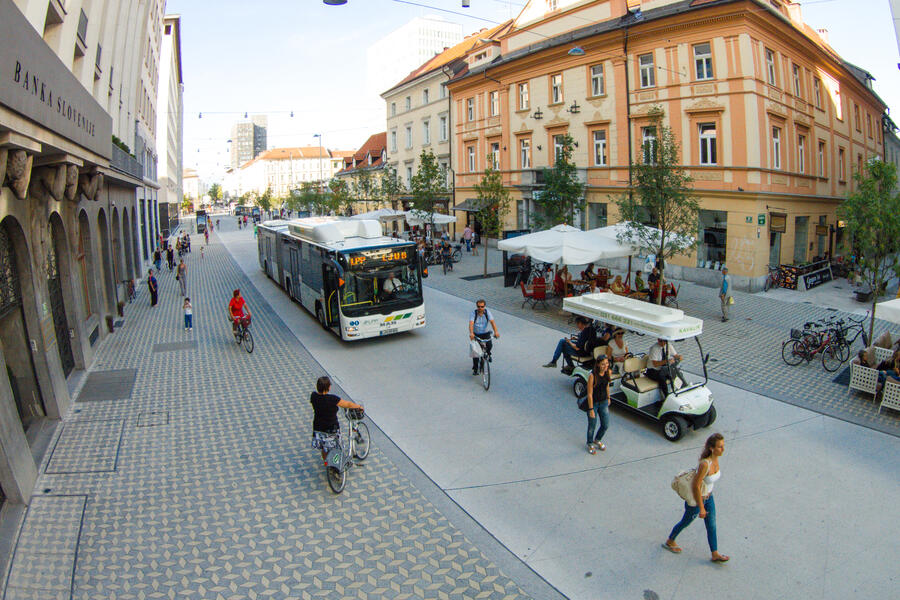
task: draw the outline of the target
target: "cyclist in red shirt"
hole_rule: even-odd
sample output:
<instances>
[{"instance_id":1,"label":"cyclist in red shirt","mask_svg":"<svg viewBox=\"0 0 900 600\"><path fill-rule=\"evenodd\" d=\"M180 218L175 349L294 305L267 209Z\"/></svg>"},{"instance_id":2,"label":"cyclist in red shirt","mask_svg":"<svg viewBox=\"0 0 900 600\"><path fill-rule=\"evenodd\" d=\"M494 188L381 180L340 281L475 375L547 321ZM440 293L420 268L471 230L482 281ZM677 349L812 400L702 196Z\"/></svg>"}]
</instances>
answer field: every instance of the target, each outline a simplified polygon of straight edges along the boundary
<instances>
[{"instance_id":1,"label":"cyclist in red shirt","mask_svg":"<svg viewBox=\"0 0 900 600\"><path fill-rule=\"evenodd\" d=\"M228 306L230 314L232 318L234 331L236 332L238 324L246 317L248 324L251 317L251 314L249 308L240 293L240 289L235 289L233 293L233 297L230 301Z\"/></svg>"}]
</instances>

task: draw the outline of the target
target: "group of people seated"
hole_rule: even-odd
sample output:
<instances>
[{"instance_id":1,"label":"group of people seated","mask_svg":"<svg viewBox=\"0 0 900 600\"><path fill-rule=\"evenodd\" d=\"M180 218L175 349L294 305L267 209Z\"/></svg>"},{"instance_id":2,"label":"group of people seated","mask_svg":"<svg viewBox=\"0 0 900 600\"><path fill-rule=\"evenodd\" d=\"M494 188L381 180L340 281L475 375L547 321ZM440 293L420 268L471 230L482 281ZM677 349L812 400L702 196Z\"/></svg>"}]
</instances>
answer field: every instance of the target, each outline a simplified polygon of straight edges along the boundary
<instances>
[{"instance_id":1,"label":"group of people seated","mask_svg":"<svg viewBox=\"0 0 900 600\"><path fill-rule=\"evenodd\" d=\"M900 383L900 348L896 348L893 352L890 358L881 361L876 364L868 349L863 349L858 352L857 356L852 362L874 369L878 371L878 378L877 391L880 391L886 381L890 380L895 383Z\"/></svg>"},{"instance_id":2,"label":"group of people seated","mask_svg":"<svg viewBox=\"0 0 900 600\"><path fill-rule=\"evenodd\" d=\"M616 275L612 282L607 285L608 275L605 269L599 275L595 270L594 263L589 263L581 273L581 280L574 280L566 265L558 269L554 278L553 292L562 297L580 292L611 292L615 294L644 299L652 298L657 294L660 278L658 270L654 267L645 285L641 271L636 271L633 288L623 281L621 275Z\"/></svg>"}]
</instances>

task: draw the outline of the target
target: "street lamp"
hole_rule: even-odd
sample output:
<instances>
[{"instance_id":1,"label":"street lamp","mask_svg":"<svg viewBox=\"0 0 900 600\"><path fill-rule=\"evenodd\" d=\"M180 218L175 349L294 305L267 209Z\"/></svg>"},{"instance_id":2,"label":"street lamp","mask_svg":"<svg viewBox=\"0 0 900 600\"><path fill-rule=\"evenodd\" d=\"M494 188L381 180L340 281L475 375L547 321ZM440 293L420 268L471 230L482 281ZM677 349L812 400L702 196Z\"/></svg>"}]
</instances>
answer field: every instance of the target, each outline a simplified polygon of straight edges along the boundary
<instances>
[{"instance_id":1,"label":"street lamp","mask_svg":"<svg viewBox=\"0 0 900 600\"><path fill-rule=\"evenodd\" d=\"M320 179L320 183L323 187L322 191L324 192L324 185L322 163L322 134L314 134L313 137L319 138L319 161Z\"/></svg>"}]
</instances>

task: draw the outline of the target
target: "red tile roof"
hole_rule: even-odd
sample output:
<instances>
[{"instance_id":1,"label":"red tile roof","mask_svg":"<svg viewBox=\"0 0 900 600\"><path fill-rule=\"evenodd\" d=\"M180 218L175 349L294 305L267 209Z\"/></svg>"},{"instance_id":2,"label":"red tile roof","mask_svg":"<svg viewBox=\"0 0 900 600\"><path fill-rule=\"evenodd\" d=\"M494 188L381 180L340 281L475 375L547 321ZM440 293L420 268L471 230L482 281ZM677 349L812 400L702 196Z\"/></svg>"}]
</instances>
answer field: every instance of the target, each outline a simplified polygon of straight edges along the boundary
<instances>
[{"instance_id":1,"label":"red tile roof","mask_svg":"<svg viewBox=\"0 0 900 600\"><path fill-rule=\"evenodd\" d=\"M386 149L386 132L380 132L369 137L367 140L352 156L344 157L343 161L344 167L340 172L344 173L352 171L358 168L382 166L382 156ZM372 161L371 166L368 162L367 157L371 155ZM358 164L354 167L353 161Z\"/></svg>"}]
</instances>

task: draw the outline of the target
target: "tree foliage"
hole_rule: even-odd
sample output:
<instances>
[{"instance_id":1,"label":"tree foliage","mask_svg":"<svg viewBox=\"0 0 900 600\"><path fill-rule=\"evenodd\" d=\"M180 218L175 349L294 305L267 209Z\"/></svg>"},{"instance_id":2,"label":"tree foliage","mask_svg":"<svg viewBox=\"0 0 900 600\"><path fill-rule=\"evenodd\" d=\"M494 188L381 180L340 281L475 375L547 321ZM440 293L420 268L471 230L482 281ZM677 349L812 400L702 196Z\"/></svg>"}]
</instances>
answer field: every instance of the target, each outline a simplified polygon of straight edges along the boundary
<instances>
[{"instance_id":1,"label":"tree foliage","mask_svg":"<svg viewBox=\"0 0 900 600\"><path fill-rule=\"evenodd\" d=\"M208 189L207 194L210 198L213 203L219 200L223 197L223 191L221 185L218 183L212 183Z\"/></svg>"},{"instance_id":2,"label":"tree foliage","mask_svg":"<svg viewBox=\"0 0 900 600\"><path fill-rule=\"evenodd\" d=\"M363 212L369 211L368 203L373 200L377 203L379 192L379 185L370 169L361 168L356 171L353 181L353 192L358 202L362 202L364 207Z\"/></svg>"},{"instance_id":3,"label":"tree foliage","mask_svg":"<svg viewBox=\"0 0 900 600\"><path fill-rule=\"evenodd\" d=\"M503 185L501 173L492 167L492 156L488 156L488 166L480 181L475 187L477 196L475 203L477 219L481 226L481 236L486 240L490 238L499 239L503 228L505 216L509 209L510 201L510 193ZM485 240L484 247L484 266L483 275L487 277L488 245Z\"/></svg>"},{"instance_id":4,"label":"tree foliage","mask_svg":"<svg viewBox=\"0 0 900 600\"><path fill-rule=\"evenodd\" d=\"M660 278L658 302L660 301L665 280L664 275L666 261L673 256L686 253L695 246L699 223L700 204L693 194L692 179L683 168L679 159L680 148L675 140L671 128L663 124L663 111L657 107L650 110L651 126L656 130L656 141L646 141L639 150L638 160L631 163L633 193L622 196L617 202L621 218L627 223L619 241L629 243L647 253L656 255Z\"/></svg>"},{"instance_id":5,"label":"tree foliage","mask_svg":"<svg viewBox=\"0 0 900 600\"><path fill-rule=\"evenodd\" d=\"M260 207L262 210L267 212L271 210L272 205L273 201L273 196L271 188L267 188L263 194L257 195L254 199L254 204Z\"/></svg>"},{"instance_id":6,"label":"tree foliage","mask_svg":"<svg viewBox=\"0 0 900 600\"><path fill-rule=\"evenodd\" d=\"M335 177L329 181L328 186L331 195L325 204L330 212L338 213L342 212L348 216L352 215L353 194L348 183L345 179Z\"/></svg>"},{"instance_id":7,"label":"tree foliage","mask_svg":"<svg viewBox=\"0 0 900 600\"><path fill-rule=\"evenodd\" d=\"M531 215L540 228L547 228L562 223L573 224L577 214L583 214L585 209L584 185L578 178L577 169L572 160L574 140L567 133L563 138L562 148L558 151L553 167L543 169L544 186L539 194L535 194L534 203L538 209Z\"/></svg>"},{"instance_id":8,"label":"tree foliage","mask_svg":"<svg viewBox=\"0 0 900 600\"><path fill-rule=\"evenodd\" d=\"M380 184L380 197L389 203L392 209L399 210L399 196L405 191L405 187L396 170L392 165L386 165L382 173Z\"/></svg>"},{"instance_id":9,"label":"tree foliage","mask_svg":"<svg viewBox=\"0 0 900 600\"><path fill-rule=\"evenodd\" d=\"M897 174L895 165L873 158L867 162L862 173L855 173L856 188L838 208L838 217L845 221L845 234L851 237L858 271L874 292L869 331L870 339L874 331L876 301L894 275L900 277L900 195L897 191Z\"/></svg>"},{"instance_id":10,"label":"tree foliage","mask_svg":"<svg viewBox=\"0 0 900 600\"><path fill-rule=\"evenodd\" d=\"M435 209L441 200L446 199L448 193L446 183L446 177L444 171L439 165L432 151L423 151L420 156L419 166L411 181L411 204L413 210L423 215L423 219L431 222L432 232L434 228L434 217Z\"/></svg>"}]
</instances>

